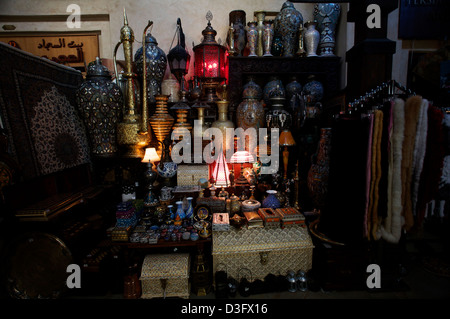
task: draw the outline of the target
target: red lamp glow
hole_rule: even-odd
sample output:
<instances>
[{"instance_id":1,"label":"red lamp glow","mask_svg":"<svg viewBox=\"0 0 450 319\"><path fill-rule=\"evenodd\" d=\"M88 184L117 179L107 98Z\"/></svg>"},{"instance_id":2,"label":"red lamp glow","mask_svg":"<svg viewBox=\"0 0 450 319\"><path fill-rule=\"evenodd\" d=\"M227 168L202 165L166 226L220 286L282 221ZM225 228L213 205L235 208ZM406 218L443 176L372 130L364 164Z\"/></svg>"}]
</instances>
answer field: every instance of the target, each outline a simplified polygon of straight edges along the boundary
<instances>
[{"instance_id":1,"label":"red lamp glow","mask_svg":"<svg viewBox=\"0 0 450 319\"><path fill-rule=\"evenodd\" d=\"M193 49L195 57L194 64L194 73L202 82L202 84L206 91L205 98L208 102L219 101L219 99L216 94L215 90L218 85L226 79L226 48L216 42L215 37L217 33L212 27L210 22L213 17L209 10L206 16L208 21L208 25L202 32L204 38L201 44L197 45Z\"/></svg>"}]
</instances>

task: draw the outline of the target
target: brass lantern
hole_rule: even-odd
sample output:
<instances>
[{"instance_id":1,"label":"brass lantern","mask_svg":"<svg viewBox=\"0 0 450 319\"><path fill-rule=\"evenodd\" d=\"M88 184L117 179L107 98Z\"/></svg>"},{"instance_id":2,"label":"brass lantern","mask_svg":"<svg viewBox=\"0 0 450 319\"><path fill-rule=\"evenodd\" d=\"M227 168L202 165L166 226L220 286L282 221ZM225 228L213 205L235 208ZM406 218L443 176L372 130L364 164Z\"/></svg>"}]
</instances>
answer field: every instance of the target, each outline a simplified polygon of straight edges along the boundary
<instances>
[{"instance_id":1,"label":"brass lantern","mask_svg":"<svg viewBox=\"0 0 450 319\"><path fill-rule=\"evenodd\" d=\"M226 48L216 42L215 37L217 33L211 26L211 21L213 17L211 12L209 10L206 16L208 22L207 27L202 32L204 38L201 44L197 45L193 49L195 57L194 65L195 69L195 75L201 80L203 88L205 88L205 96L203 100L210 102L214 102L220 100L216 94L216 87L226 79Z\"/></svg>"}]
</instances>

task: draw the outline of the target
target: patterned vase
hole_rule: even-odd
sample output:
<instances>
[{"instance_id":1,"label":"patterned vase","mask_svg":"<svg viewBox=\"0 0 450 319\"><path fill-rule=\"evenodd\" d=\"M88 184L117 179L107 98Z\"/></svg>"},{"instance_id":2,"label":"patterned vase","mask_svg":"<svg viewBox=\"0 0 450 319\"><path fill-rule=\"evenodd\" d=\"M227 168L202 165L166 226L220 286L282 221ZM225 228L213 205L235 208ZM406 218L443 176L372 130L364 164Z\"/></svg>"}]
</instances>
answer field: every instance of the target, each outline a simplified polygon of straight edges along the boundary
<instances>
[{"instance_id":1,"label":"patterned vase","mask_svg":"<svg viewBox=\"0 0 450 319\"><path fill-rule=\"evenodd\" d=\"M185 213L186 217L187 218L188 218L192 219L193 217L194 209L192 203L193 197L187 197L188 205L188 207Z\"/></svg>"},{"instance_id":2,"label":"patterned vase","mask_svg":"<svg viewBox=\"0 0 450 319\"><path fill-rule=\"evenodd\" d=\"M167 104L169 96L167 95L155 95L156 105L156 109L154 114L150 117L149 121L152 128L158 141L163 142L166 137L170 132L175 119L168 113L168 109Z\"/></svg>"},{"instance_id":3,"label":"patterned vase","mask_svg":"<svg viewBox=\"0 0 450 319\"><path fill-rule=\"evenodd\" d=\"M271 52L273 56L275 56L279 57L283 55L283 48L282 37L274 33L274 35Z\"/></svg>"},{"instance_id":4,"label":"patterned vase","mask_svg":"<svg viewBox=\"0 0 450 319\"><path fill-rule=\"evenodd\" d=\"M229 24L233 24L234 40L234 46L237 56L242 56L247 43L245 28L246 24L246 15L245 11L241 10L234 10L229 13Z\"/></svg>"},{"instance_id":5,"label":"patterned vase","mask_svg":"<svg viewBox=\"0 0 450 319\"><path fill-rule=\"evenodd\" d=\"M306 56L309 57L317 56L317 49L319 44L320 38L320 34L318 30L316 30L316 27L317 23L312 21L307 21L309 22L305 23L306 30L304 35L304 39L306 51Z\"/></svg>"},{"instance_id":6,"label":"patterned vase","mask_svg":"<svg viewBox=\"0 0 450 319\"><path fill-rule=\"evenodd\" d=\"M268 107L270 104L270 98L275 96L284 97L286 96L286 92L282 82L277 76L271 76L269 82L264 86L263 93L263 98L264 102Z\"/></svg>"},{"instance_id":7,"label":"patterned vase","mask_svg":"<svg viewBox=\"0 0 450 319\"><path fill-rule=\"evenodd\" d=\"M302 90L305 96L310 96L311 98L311 103L315 103L321 101L324 95L324 89L322 83L316 80L314 75L312 75L308 77L308 82L304 85L303 90Z\"/></svg>"},{"instance_id":8,"label":"patterned vase","mask_svg":"<svg viewBox=\"0 0 450 319\"><path fill-rule=\"evenodd\" d=\"M272 209L280 208L281 206L281 204L276 195L278 191L274 190L267 190L266 193L267 193L267 197L262 201L261 206L263 208L274 208Z\"/></svg>"},{"instance_id":9,"label":"patterned vase","mask_svg":"<svg viewBox=\"0 0 450 319\"><path fill-rule=\"evenodd\" d=\"M247 41L249 48L250 51L248 56L251 57L255 57L257 56L256 52L257 40L257 36L258 32L256 26L257 28L257 26L256 22L252 21L248 23L247 28Z\"/></svg>"},{"instance_id":10,"label":"patterned vase","mask_svg":"<svg viewBox=\"0 0 450 319\"><path fill-rule=\"evenodd\" d=\"M270 21L265 21L264 24L264 33L263 42L264 52L263 56L272 56L271 49L272 51L272 45L274 34L273 27L273 23Z\"/></svg>"},{"instance_id":11,"label":"patterned vase","mask_svg":"<svg viewBox=\"0 0 450 319\"><path fill-rule=\"evenodd\" d=\"M286 100L289 101L290 101L292 97L296 94L301 94L302 89L302 85L297 81L297 77L296 76L292 76L290 81L286 86L285 88L286 92Z\"/></svg>"},{"instance_id":12,"label":"patterned vase","mask_svg":"<svg viewBox=\"0 0 450 319\"><path fill-rule=\"evenodd\" d=\"M264 11L257 11L256 10L255 15L257 21L257 25L256 27L257 31L257 35L256 52L257 56L263 56L264 54L264 34L265 28L264 21L266 12Z\"/></svg>"},{"instance_id":13,"label":"patterned vase","mask_svg":"<svg viewBox=\"0 0 450 319\"><path fill-rule=\"evenodd\" d=\"M296 51L296 47L298 43L298 32L300 24L303 24L303 17L301 13L295 8L292 2L286 1L282 6L281 10L276 17L274 21L274 28L275 34L280 35L283 41L283 57L293 57Z\"/></svg>"},{"instance_id":14,"label":"patterned vase","mask_svg":"<svg viewBox=\"0 0 450 319\"><path fill-rule=\"evenodd\" d=\"M186 216L182 206L183 204L183 202L182 201L178 201L176 202L177 208L176 212L175 216L176 216L175 218L179 217L179 219L183 220Z\"/></svg>"},{"instance_id":15,"label":"patterned vase","mask_svg":"<svg viewBox=\"0 0 450 319\"><path fill-rule=\"evenodd\" d=\"M148 84L147 87L147 91L148 101L153 103L156 101L155 96L161 94L161 86L166 70L167 63L167 59L166 55L163 50L159 48L156 40L151 34L147 34L145 38L146 52L146 56L147 80ZM143 62L142 55L143 49L141 46L136 52L134 57L136 66L137 73L139 74L142 80L143 74Z\"/></svg>"},{"instance_id":16,"label":"patterned vase","mask_svg":"<svg viewBox=\"0 0 450 319\"><path fill-rule=\"evenodd\" d=\"M95 62L90 64L88 68L86 79L77 90L78 105L80 106L82 115L88 132L92 154L100 156L110 156L116 153L117 149L117 133L116 128L123 105L123 96L119 86L111 81L111 77L107 68L102 65L101 61L98 57Z\"/></svg>"},{"instance_id":17,"label":"patterned vase","mask_svg":"<svg viewBox=\"0 0 450 319\"><path fill-rule=\"evenodd\" d=\"M341 8L339 3L316 3L314 9L314 17L318 24L318 31L320 32L319 53L320 56L334 56L334 51L336 42L335 37L335 32L338 21L340 14Z\"/></svg>"},{"instance_id":18,"label":"patterned vase","mask_svg":"<svg viewBox=\"0 0 450 319\"><path fill-rule=\"evenodd\" d=\"M330 157L330 146L332 134L332 128L323 128L322 127L317 151L315 155L313 155L312 164L308 172L307 180L307 184L310 196L316 208L321 208L324 206L326 198L328 186L329 167Z\"/></svg>"},{"instance_id":19,"label":"patterned vase","mask_svg":"<svg viewBox=\"0 0 450 319\"><path fill-rule=\"evenodd\" d=\"M250 76L245 84L244 83L243 90L243 98L260 100L262 98L263 92L260 86L255 82L253 77Z\"/></svg>"},{"instance_id":20,"label":"patterned vase","mask_svg":"<svg viewBox=\"0 0 450 319\"><path fill-rule=\"evenodd\" d=\"M263 127L264 123L264 109L262 104L259 100L252 98L244 98L242 102L238 106L236 115L237 121L237 126L242 128L245 130L249 128L255 128L257 134L259 129L259 128Z\"/></svg>"}]
</instances>

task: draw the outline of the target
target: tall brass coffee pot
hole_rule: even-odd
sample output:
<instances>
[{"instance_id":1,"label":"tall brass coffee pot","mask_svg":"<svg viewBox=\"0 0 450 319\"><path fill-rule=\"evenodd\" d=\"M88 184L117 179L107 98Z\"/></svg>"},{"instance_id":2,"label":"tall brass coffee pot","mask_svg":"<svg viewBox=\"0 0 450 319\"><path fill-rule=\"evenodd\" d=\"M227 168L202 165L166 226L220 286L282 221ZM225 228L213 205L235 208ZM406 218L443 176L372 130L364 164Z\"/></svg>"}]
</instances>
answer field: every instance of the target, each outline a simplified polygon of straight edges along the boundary
<instances>
[{"instance_id":1,"label":"tall brass coffee pot","mask_svg":"<svg viewBox=\"0 0 450 319\"><path fill-rule=\"evenodd\" d=\"M113 55L116 80L118 77L116 55L117 51L121 44L123 45L125 64L125 69L123 75L126 79L126 100L123 113L123 120L118 124L117 131L118 135L117 138L119 145L126 146L125 157L139 157L143 158L144 154L144 150L151 140L151 135L148 128L148 109L146 99L143 99L142 103L141 114L139 114L136 103L137 99L134 91L136 84L136 79L137 75L133 72L133 65L132 56L134 37L134 31L129 27L125 9L124 10L124 25L120 31L120 41L116 44ZM146 29L153 23L149 21L149 25L144 29L144 37Z\"/></svg>"}]
</instances>

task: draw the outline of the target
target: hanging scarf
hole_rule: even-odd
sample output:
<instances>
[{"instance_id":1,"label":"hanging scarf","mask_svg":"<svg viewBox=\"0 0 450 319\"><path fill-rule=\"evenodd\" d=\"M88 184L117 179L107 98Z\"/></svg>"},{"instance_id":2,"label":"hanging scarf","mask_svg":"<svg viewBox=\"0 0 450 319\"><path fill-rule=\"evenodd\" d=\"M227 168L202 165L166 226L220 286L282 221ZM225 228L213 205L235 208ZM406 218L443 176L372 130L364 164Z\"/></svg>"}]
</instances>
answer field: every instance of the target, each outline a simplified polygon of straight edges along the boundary
<instances>
[{"instance_id":1,"label":"hanging scarf","mask_svg":"<svg viewBox=\"0 0 450 319\"><path fill-rule=\"evenodd\" d=\"M404 217L405 221L404 227L406 231L410 230L414 224L414 220L412 211L411 188L411 184L413 173L413 165L414 149L418 124L419 120L419 115L421 114L422 96L414 96L407 99L405 105L405 121L404 136L402 148L401 178L402 180L402 216Z\"/></svg>"},{"instance_id":2,"label":"hanging scarf","mask_svg":"<svg viewBox=\"0 0 450 319\"><path fill-rule=\"evenodd\" d=\"M392 109L392 126L389 151L389 161L387 187L388 187L387 200L387 214L378 230L377 238L382 238L388 242L393 243L398 243L400 239L403 222L401 214L402 212L402 184L401 175L402 153L402 149L404 134L405 123L404 114L404 106L405 102L401 99L395 99Z\"/></svg>"}]
</instances>

